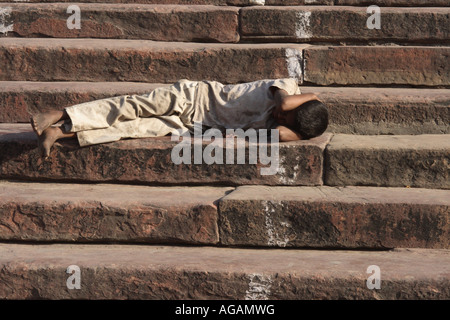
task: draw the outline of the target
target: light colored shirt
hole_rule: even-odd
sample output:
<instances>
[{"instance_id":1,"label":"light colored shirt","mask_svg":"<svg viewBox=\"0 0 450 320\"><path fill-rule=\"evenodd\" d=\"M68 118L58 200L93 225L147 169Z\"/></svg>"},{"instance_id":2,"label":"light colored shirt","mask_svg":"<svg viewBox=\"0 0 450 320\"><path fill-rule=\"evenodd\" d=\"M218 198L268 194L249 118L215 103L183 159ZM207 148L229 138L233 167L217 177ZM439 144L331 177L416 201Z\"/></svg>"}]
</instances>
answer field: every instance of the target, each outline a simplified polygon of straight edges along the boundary
<instances>
[{"instance_id":1,"label":"light colored shirt","mask_svg":"<svg viewBox=\"0 0 450 320\"><path fill-rule=\"evenodd\" d=\"M296 79L290 78L285 79L267 80L261 80L248 83L229 85L224 85L215 81L199 81L194 104L195 111L193 117L193 122L202 122L203 125L220 129L246 129L250 128L259 129L270 129L276 126L275 119L271 116L273 108L275 107L275 100L270 88L274 87L285 90L289 95L300 94L300 90Z\"/></svg>"}]
</instances>

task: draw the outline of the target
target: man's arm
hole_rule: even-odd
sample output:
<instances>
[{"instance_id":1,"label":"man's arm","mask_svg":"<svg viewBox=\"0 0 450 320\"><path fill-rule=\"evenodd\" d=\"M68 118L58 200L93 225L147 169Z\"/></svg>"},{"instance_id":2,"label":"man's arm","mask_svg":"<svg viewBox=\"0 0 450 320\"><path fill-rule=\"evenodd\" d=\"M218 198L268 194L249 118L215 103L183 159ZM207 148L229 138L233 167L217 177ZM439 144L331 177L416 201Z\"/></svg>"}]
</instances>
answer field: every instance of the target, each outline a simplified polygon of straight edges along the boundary
<instances>
[{"instance_id":1,"label":"man's arm","mask_svg":"<svg viewBox=\"0 0 450 320\"><path fill-rule=\"evenodd\" d=\"M313 100L318 100L318 98L315 94L311 93L293 95L289 95L285 90L274 87L271 88L275 89L271 92L274 92L274 97L276 105L275 112L289 111L294 109L306 102Z\"/></svg>"},{"instance_id":2,"label":"man's arm","mask_svg":"<svg viewBox=\"0 0 450 320\"><path fill-rule=\"evenodd\" d=\"M275 128L279 130L279 138L280 142L285 142L292 141L301 140L301 135L292 130L287 127L283 126L278 126Z\"/></svg>"}]
</instances>

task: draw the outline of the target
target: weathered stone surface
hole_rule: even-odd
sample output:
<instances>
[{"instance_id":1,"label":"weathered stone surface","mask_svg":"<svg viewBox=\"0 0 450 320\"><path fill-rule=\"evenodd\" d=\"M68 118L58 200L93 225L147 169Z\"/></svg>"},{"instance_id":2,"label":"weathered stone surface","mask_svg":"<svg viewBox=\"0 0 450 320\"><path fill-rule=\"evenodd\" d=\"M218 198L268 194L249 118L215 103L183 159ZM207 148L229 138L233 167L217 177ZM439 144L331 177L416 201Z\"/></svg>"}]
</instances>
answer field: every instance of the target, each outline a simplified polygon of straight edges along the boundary
<instances>
[{"instance_id":1,"label":"weathered stone surface","mask_svg":"<svg viewBox=\"0 0 450 320\"><path fill-rule=\"evenodd\" d=\"M311 5L333 5L334 0L78 0L77 3L83 3L87 2L92 3L128 3L151 4L163 4L167 5L171 4L184 5L229 5L242 6L265 5L276 5L280 6L285 5L302 5L306 4ZM67 2L73 2L70 0L27 0L27 2L36 3L36 2L40 3ZM17 2L17 0L5 0L1 2ZM431 0L434 2L445 1L443 0ZM391 0L394 1L407 1L405 0ZM411 0L414 1L426 1L424 0Z\"/></svg>"},{"instance_id":2,"label":"weathered stone surface","mask_svg":"<svg viewBox=\"0 0 450 320\"><path fill-rule=\"evenodd\" d=\"M373 186L404 187L435 188L450 189L449 171L450 173L450 135L384 136L359 136L338 134L334 135L325 152L325 184L333 186L358 185Z\"/></svg>"},{"instance_id":3,"label":"weathered stone surface","mask_svg":"<svg viewBox=\"0 0 450 320\"><path fill-rule=\"evenodd\" d=\"M190 299L284 299L288 300L309 299L450 299L449 261L450 257L449 250L399 249L391 251L342 251L237 249L202 247L176 247L113 245L34 245L0 244L0 299L155 299L159 300ZM67 267L75 264L81 269L80 289L72 290L67 288ZM367 288L368 267L372 265L379 266L381 274L381 289L371 290Z\"/></svg>"},{"instance_id":4,"label":"weathered stone surface","mask_svg":"<svg viewBox=\"0 0 450 320\"><path fill-rule=\"evenodd\" d=\"M0 155L0 178L12 178L17 179L82 181L140 183L156 185L163 184L220 184L231 185L254 184L283 185L322 185L323 152L332 134L326 134L313 139L279 144L278 165L275 156L269 156L267 165L260 162L261 145L241 147L236 141L229 148L224 142L222 150L223 158L208 165L204 160L204 155L211 155L210 142L204 141L202 147L202 158L199 165L194 157L196 148L200 148L200 144L191 142L191 164L175 164L172 160L172 149L182 141L171 141L171 137L124 140L112 143L80 148L75 139L56 143L48 160L40 159L37 149L37 140L29 124L0 124L0 144L2 151ZM245 164L237 164L238 152L245 152ZM226 164L227 150L234 151L234 158L230 158L232 164ZM250 163L249 153L254 154L258 159L257 163ZM275 174L264 174L264 168L274 170ZM268 144L267 148L269 155L272 147ZM204 150L209 146L208 152Z\"/></svg>"},{"instance_id":5,"label":"weathered stone surface","mask_svg":"<svg viewBox=\"0 0 450 320\"><path fill-rule=\"evenodd\" d=\"M360 187L333 188L329 187L289 187L243 186L222 198L219 204L219 228L221 244L239 246L303 247L338 248L391 248L396 247L449 248L450 231L450 190Z\"/></svg>"},{"instance_id":6,"label":"weathered stone surface","mask_svg":"<svg viewBox=\"0 0 450 320\"><path fill-rule=\"evenodd\" d=\"M386 85L445 86L450 86L450 47L415 47L385 46L359 46L323 47L308 47L304 51L304 81L320 85Z\"/></svg>"},{"instance_id":7,"label":"weathered stone surface","mask_svg":"<svg viewBox=\"0 0 450 320\"><path fill-rule=\"evenodd\" d=\"M153 4L178 4L189 5L193 4L198 5L234 5L238 6L261 5L275 5L280 6L287 5L291 6L300 5L333 5L336 1L336 5L367 6L373 5L386 6L440 6L448 6L448 0L78 0L77 3L83 3L87 2L92 3L130 3ZM36 3L71 2L73 0L27 0L27 2ZM1 2L17 2L17 0L4 0Z\"/></svg>"},{"instance_id":8,"label":"weathered stone surface","mask_svg":"<svg viewBox=\"0 0 450 320\"><path fill-rule=\"evenodd\" d=\"M8 23L13 24L13 31L7 34L11 36L36 37L79 38L145 39L163 41L221 42L230 43L239 41L238 26L238 7L199 6L159 5L129 4L78 4L81 14L82 24L80 29L68 29L67 24L67 4L10 4Z\"/></svg>"},{"instance_id":9,"label":"weathered stone surface","mask_svg":"<svg viewBox=\"0 0 450 320\"><path fill-rule=\"evenodd\" d=\"M316 93L323 102L327 104L330 114L329 132L360 134L450 134L450 112L450 90L446 89L373 88L335 87L301 87L301 91L305 93L312 92ZM150 92L155 88L167 85L159 84L121 82L102 82L98 83L80 82L42 82L2 81L0 85L0 122L28 122L31 114L56 109L60 110L71 105L104 98L129 94L142 94Z\"/></svg>"},{"instance_id":10,"label":"weathered stone surface","mask_svg":"<svg viewBox=\"0 0 450 320\"><path fill-rule=\"evenodd\" d=\"M0 240L32 241L100 242L99 241L161 243L213 244L218 243L217 212L215 202L232 188L198 187L156 187L117 185L64 184L7 182L3 181L0 185Z\"/></svg>"},{"instance_id":11,"label":"weathered stone surface","mask_svg":"<svg viewBox=\"0 0 450 320\"><path fill-rule=\"evenodd\" d=\"M315 92L328 107L330 119L329 132L365 135L373 135L384 134L395 135L418 134L450 134L450 89L404 88L383 88L327 87L301 87L301 91L305 93L310 92Z\"/></svg>"},{"instance_id":12,"label":"weathered stone surface","mask_svg":"<svg viewBox=\"0 0 450 320\"><path fill-rule=\"evenodd\" d=\"M294 44L211 44L164 42L157 42L145 40L67 39L46 39L4 38L0 43L0 80L12 81L16 80L39 81L127 81L169 83L182 79L199 80L215 80L225 83L233 83L253 81L260 79L292 77L302 80L300 69L303 45Z\"/></svg>"},{"instance_id":13,"label":"weathered stone surface","mask_svg":"<svg viewBox=\"0 0 450 320\"><path fill-rule=\"evenodd\" d=\"M359 6L357 5L366 6L375 5L387 7L390 6L423 6L427 7L434 6L441 6L448 7L448 0L336 0L336 5L344 5Z\"/></svg>"},{"instance_id":14,"label":"weathered stone surface","mask_svg":"<svg viewBox=\"0 0 450 320\"><path fill-rule=\"evenodd\" d=\"M94 100L123 95L134 94L144 94L153 91L155 88L168 85L167 84L120 82L47 82L8 81L2 81L0 84L0 122L29 122L30 114L57 109L61 110L69 106Z\"/></svg>"},{"instance_id":15,"label":"weathered stone surface","mask_svg":"<svg viewBox=\"0 0 450 320\"><path fill-rule=\"evenodd\" d=\"M285 6L306 5L304 4L313 5L333 5L335 1L331 0L227 0L229 4L230 3L234 3L238 4L243 1L247 1L250 5L256 5L261 4L268 5Z\"/></svg>"},{"instance_id":16,"label":"weathered stone surface","mask_svg":"<svg viewBox=\"0 0 450 320\"><path fill-rule=\"evenodd\" d=\"M250 7L241 9L241 36L244 41L257 41L262 40L279 41L310 42L318 41L327 42L353 42L382 41L412 42L416 41L442 44L450 43L450 27L449 22L450 8L382 8L382 29L370 29L366 26L369 15L366 7L308 6L298 7Z\"/></svg>"}]
</instances>

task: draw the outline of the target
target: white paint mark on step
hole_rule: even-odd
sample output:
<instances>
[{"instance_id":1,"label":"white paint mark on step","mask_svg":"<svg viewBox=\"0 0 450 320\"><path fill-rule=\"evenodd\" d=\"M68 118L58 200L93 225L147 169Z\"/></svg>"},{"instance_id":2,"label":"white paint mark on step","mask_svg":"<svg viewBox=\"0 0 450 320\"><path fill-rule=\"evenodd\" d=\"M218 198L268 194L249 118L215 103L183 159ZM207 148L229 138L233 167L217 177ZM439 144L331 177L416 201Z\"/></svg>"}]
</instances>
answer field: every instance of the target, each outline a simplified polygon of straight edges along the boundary
<instances>
[{"instance_id":1,"label":"white paint mark on step","mask_svg":"<svg viewBox=\"0 0 450 320\"><path fill-rule=\"evenodd\" d=\"M271 276L265 276L261 274L250 274L248 276L250 281L245 296L245 300L269 300L271 286L273 281Z\"/></svg>"},{"instance_id":2,"label":"white paint mark on step","mask_svg":"<svg viewBox=\"0 0 450 320\"><path fill-rule=\"evenodd\" d=\"M11 7L8 7L4 8L0 8L0 33L6 34L8 32L13 31L13 24L11 24L7 25L7 20L10 15L12 11L12 9Z\"/></svg>"},{"instance_id":3,"label":"white paint mark on step","mask_svg":"<svg viewBox=\"0 0 450 320\"><path fill-rule=\"evenodd\" d=\"M265 0L249 0L249 4L252 5L265 5Z\"/></svg>"},{"instance_id":4,"label":"white paint mark on step","mask_svg":"<svg viewBox=\"0 0 450 320\"><path fill-rule=\"evenodd\" d=\"M286 247L289 241L289 237L283 231L291 227L290 223L286 222L280 222L281 228L276 228L274 223L272 217L275 212L274 206L271 202L267 201L265 204L265 224L266 230L268 237L268 241L267 243L269 246ZM270 202L270 207L269 205Z\"/></svg>"},{"instance_id":5,"label":"white paint mark on step","mask_svg":"<svg viewBox=\"0 0 450 320\"><path fill-rule=\"evenodd\" d=\"M300 11L296 13L296 20L295 33L297 38L300 39L309 39L313 36L312 35L310 28L311 25L310 20L311 16L311 12L306 11Z\"/></svg>"},{"instance_id":6,"label":"white paint mark on step","mask_svg":"<svg viewBox=\"0 0 450 320\"><path fill-rule=\"evenodd\" d=\"M301 51L293 48L287 48L285 53L286 57L287 67L288 73L290 78L294 78L298 80L301 84L302 80L302 66L301 68L302 53Z\"/></svg>"}]
</instances>

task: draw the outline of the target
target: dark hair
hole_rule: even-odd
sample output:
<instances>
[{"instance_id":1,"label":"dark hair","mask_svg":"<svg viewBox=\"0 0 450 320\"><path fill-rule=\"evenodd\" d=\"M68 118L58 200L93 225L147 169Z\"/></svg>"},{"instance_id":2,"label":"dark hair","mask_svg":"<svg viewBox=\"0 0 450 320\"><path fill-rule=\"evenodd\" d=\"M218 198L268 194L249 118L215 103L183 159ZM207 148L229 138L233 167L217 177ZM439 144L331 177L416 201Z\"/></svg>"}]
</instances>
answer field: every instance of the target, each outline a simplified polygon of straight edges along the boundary
<instances>
[{"instance_id":1,"label":"dark hair","mask_svg":"<svg viewBox=\"0 0 450 320\"><path fill-rule=\"evenodd\" d=\"M294 130L299 133L302 137L302 139L308 139L316 137L322 134L327 129L328 123L328 109L323 103L318 100L312 100L303 104L296 108L295 122L295 126Z\"/></svg>"}]
</instances>

